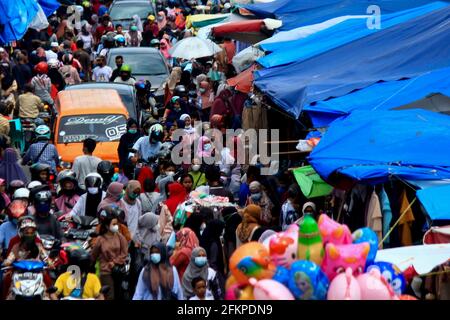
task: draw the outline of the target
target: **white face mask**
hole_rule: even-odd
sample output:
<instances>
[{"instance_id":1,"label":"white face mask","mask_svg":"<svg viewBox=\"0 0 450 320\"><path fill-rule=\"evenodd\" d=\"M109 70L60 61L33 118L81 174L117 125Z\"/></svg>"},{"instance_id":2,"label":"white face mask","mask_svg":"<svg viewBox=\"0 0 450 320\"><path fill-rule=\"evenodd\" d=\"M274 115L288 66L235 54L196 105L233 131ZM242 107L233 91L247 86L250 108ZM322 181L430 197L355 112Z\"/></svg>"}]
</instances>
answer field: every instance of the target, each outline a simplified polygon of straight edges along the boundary
<instances>
[{"instance_id":1,"label":"white face mask","mask_svg":"<svg viewBox=\"0 0 450 320\"><path fill-rule=\"evenodd\" d=\"M204 149L205 151L209 151L211 149L212 145L209 143L204 145Z\"/></svg>"},{"instance_id":2,"label":"white face mask","mask_svg":"<svg viewBox=\"0 0 450 320\"><path fill-rule=\"evenodd\" d=\"M176 173L173 171L166 171L166 175L168 176L172 176Z\"/></svg>"},{"instance_id":3,"label":"white face mask","mask_svg":"<svg viewBox=\"0 0 450 320\"><path fill-rule=\"evenodd\" d=\"M197 164L193 165L192 164L192 169L194 172L198 172L200 169L201 165Z\"/></svg>"},{"instance_id":4,"label":"white face mask","mask_svg":"<svg viewBox=\"0 0 450 320\"><path fill-rule=\"evenodd\" d=\"M89 193L93 195L98 194L99 191L98 188L94 188L90 187L92 188L88 188L88 193Z\"/></svg>"},{"instance_id":5,"label":"white face mask","mask_svg":"<svg viewBox=\"0 0 450 320\"><path fill-rule=\"evenodd\" d=\"M110 231L114 233L117 233L119 231L119 227L118 225L114 225L110 227Z\"/></svg>"}]
</instances>

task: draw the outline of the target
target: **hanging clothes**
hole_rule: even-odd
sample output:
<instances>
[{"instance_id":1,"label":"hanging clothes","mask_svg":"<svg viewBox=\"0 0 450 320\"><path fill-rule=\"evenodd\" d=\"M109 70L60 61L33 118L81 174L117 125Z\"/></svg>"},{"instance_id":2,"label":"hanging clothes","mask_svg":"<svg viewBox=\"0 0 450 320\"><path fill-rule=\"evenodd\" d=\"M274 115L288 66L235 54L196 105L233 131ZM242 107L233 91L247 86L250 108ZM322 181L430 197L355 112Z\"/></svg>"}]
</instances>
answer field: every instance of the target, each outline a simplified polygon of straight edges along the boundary
<instances>
[{"instance_id":1,"label":"hanging clothes","mask_svg":"<svg viewBox=\"0 0 450 320\"><path fill-rule=\"evenodd\" d=\"M390 228L390 224L392 220L392 212L389 199L384 187L382 187L380 194L380 202L382 213L383 220L383 224L382 231L383 237L387 234ZM390 240L388 236L382 244L382 246L389 246Z\"/></svg>"},{"instance_id":2,"label":"hanging clothes","mask_svg":"<svg viewBox=\"0 0 450 320\"><path fill-rule=\"evenodd\" d=\"M380 200L377 194L374 189L371 195L368 205L366 217L366 226L372 229L376 233L378 238L378 242L381 243L382 239L383 223L382 218L383 218L381 209Z\"/></svg>"},{"instance_id":3,"label":"hanging clothes","mask_svg":"<svg viewBox=\"0 0 450 320\"><path fill-rule=\"evenodd\" d=\"M404 216L402 216L399 222L399 233L401 244L404 246L410 246L413 244L411 230L412 224L415 220L413 212L406 194L406 192L404 189L401 196L401 201L400 214Z\"/></svg>"},{"instance_id":4,"label":"hanging clothes","mask_svg":"<svg viewBox=\"0 0 450 320\"><path fill-rule=\"evenodd\" d=\"M244 107L242 114L242 127L244 130L251 129L268 129L267 109L262 107L261 105L256 106Z\"/></svg>"}]
</instances>

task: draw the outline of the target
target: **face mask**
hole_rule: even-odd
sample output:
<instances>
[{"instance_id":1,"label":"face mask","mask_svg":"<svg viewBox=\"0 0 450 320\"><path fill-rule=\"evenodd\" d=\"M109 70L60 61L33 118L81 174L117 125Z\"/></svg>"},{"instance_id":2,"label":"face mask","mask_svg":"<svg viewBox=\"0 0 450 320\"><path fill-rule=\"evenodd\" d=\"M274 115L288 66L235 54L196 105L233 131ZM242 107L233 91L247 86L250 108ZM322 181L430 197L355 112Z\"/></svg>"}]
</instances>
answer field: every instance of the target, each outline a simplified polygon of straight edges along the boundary
<instances>
[{"instance_id":1,"label":"face mask","mask_svg":"<svg viewBox=\"0 0 450 320\"><path fill-rule=\"evenodd\" d=\"M176 174L175 173L174 171L166 171L166 175L168 176L172 176Z\"/></svg>"},{"instance_id":2,"label":"face mask","mask_svg":"<svg viewBox=\"0 0 450 320\"><path fill-rule=\"evenodd\" d=\"M75 193L75 189L64 189L63 188L62 193L65 195L69 196L73 196Z\"/></svg>"},{"instance_id":3,"label":"face mask","mask_svg":"<svg viewBox=\"0 0 450 320\"><path fill-rule=\"evenodd\" d=\"M251 195L251 199L254 201L258 201L262 198L262 194L260 193L256 193Z\"/></svg>"},{"instance_id":4,"label":"face mask","mask_svg":"<svg viewBox=\"0 0 450 320\"><path fill-rule=\"evenodd\" d=\"M133 192L134 193L129 193L128 195L130 199L134 199L133 200L138 198L139 196L140 195L136 194Z\"/></svg>"},{"instance_id":5,"label":"face mask","mask_svg":"<svg viewBox=\"0 0 450 320\"><path fill-rule=\"evenodd\" d=\"M93 195L98 194L99 190L97 189L99 188L92 187L88 188L88 193Z\"/></svg>"},{"instance_id":6,"label":"face mask","mask_svg":"<svg viewBox=\"0 0 450 320\"><path fill-rule=\"evenodd\" d=\"M205 144L204 146L204 150L206 151L209 151L211 149L212 145L208 143L209 144Z\"/></svg>"},{"instance_id":7,"label":"face mask","mask_svg":"<svg viewBox=\"0 0 450 320\"><path fill-rule=\"evenodd\" d=\"M207 263L207 258L205 257L195 257L194 262L197 267L204 267Z\"/></svg>"},{"instance_id":8,"label":"face mask","mask_svg":"<svg viewBox=\"0 0 450 320\"><path fill-rule=\"evenodd\" d=\"M32 236L23 236L23 241L28 245L33 244L35 241L36 236L34 235L30 235Z\"/></svg>"},{"instance_id":9,"label":"face mask","mask_svg":"<svg viewBox=\"0 0 450 320\"><path fill-rule=\"evenodd\" d=\"M220 180L223 184L226 184L228 180L228 178L224 176L222 176L221 175Z\"/></svg>"},{"instance_id":10,"label":"face mask","mask_svg":"<svg viewBox=\"0 0 450 320\"><path fill-rule=\"evenodd\" d=\"M159 264L161 260L161 255L158 253L152 253L150 256L151 262L154 264Z\"/></svg>"},{"instance_id":11,"label":"face mask","mask_svg":"<svg viewBox=\"0 0 450 320\"><path fill-rule=\"evenodd\" d=\"M198 172L200 170L201 166L202 165L196 164L194 165L192 165L192 169L194 172Z\"/></svg>"},{"instance_id":12,"label":"face mask","mask_svg":"<svg viewBox=\"0 0 450 320\"><path fill-rule=\"evenodd\" d=\"M129 75L122 75L121 78L124 82L125 81L129 80L131 76Z\"/></svg>"},{"instance_id":13,"label":"face mask","mask_svg":"<svg viewBox=\"0 0 450 320\"><path fill-rule=\"evenodd\" d=\"M205 88L201 88L199 89L200 93L205 93L206 91L206 89Z\"/></svg>"},{"instance_id":14,"label":"face mask","mask_svg":"<svg viewBox=\"0 0 450 320\"><path fill-rule=\"evenodd\" d=\"M137 130L135 129L130 129L129 128L128 133L132 134L136 134L137 132Z\"/></svg>"},{"instance_id":15,"label":"face mask","mask_svg":"<svg viewBox=\"0 0 450 320\"><path fill-rule=\"evenodd\" d=\"M36 204L35 207L37 214L38 212L40 216L44 217L48 215L50 210L50 204L48 203L43 203L41 204Z\"/></svg>"},{"instance_id":16,"label":"face mask","mask_svg":"<svg viewBox=\"0 0 450 320\"><path fill-rule=\"evenodd\" d=\"M118 225L114 225L110 227L110 231L113 233L117 233L119 231L119 227Z\"/></svg>"}]
</instances>

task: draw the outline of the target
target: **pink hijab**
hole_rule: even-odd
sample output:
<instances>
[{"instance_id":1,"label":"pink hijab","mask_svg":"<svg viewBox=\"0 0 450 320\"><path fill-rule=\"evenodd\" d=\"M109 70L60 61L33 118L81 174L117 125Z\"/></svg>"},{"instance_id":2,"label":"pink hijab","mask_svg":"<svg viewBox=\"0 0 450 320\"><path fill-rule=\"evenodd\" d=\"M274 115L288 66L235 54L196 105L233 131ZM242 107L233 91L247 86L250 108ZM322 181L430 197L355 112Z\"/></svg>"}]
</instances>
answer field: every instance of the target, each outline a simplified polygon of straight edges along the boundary
<instances>
[{"instance_id":1,"label":"pink hijab","mask_svg":"<svg viewBox=\"0 0 450 320\"><path fill-rule=\"evenodd\" d=\"M203 149L205 144L210 143L212 144L211 140L207 137L206 136L202 136L199 141L199 143L197 149L197 157L202 158L207 158L212 156L212 152L213 148L207 151Z\"/></svg>"},{"instance_id":2,"label":"pink hijab","mask_svg":"<svg viewBox=\"0 0 450 320\"><path fill-rule=\"evenodd\" d=\"M161 38L160 44L165 44L165 48L163 50L162 45L160 50L163 55L166 59L170 59L171 57L170 53L169 52L169 48L170 50L171 46L168 40L164 38L162 40Z\"/></svg>"},{"instance_id":3,"label":"pink hijab","mask_svg":"<svg viewBox=\"0 0 450 320\"><path fill-rule=\"evenodd\" d=\"M160 31L165 28L166 24L167 26L167 21L166 16L164 12L165 11L159 11L157 15L159 16L156 18L162 17L161 21L160 22L157 18L157 24Z\"/></svg>"},{"instance_id":4,"label":"pink hijab","mask_svg":"<svg viewBox=\"0 0 450 320\"><path fill-rule=\"evenodd\" d=\"M105 198L101 201L97 209L98 213L99 212L104 208L109 205L115 204L123 210L125 211L125 216L128 216L126 207L122 199L123 191L125 186L121 183L116 182L112 182L108 187Z\"/></svg>"}]
</instances>

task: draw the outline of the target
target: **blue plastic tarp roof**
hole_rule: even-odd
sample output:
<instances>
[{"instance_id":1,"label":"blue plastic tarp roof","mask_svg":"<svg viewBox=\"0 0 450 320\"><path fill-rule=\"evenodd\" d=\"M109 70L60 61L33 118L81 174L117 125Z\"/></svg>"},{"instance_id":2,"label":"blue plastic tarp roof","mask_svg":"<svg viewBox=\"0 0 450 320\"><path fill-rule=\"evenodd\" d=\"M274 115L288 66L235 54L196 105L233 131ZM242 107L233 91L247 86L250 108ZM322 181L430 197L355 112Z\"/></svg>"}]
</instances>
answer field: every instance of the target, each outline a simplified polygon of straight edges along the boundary
<instances>
[{"instance_id":1,"label":"blue plastic tarp roof","mask_svg":"<svg viewBox=\"0 0 450 320\"><path fill-rule=\"evenodd\" d=\"M332 123L317 146L313 149L308 160L321 177L326 181L331 181L333 173L338 173L363 183L374 184L385 182L393 175L408 180L438 180L450 178L450 116L419 109L387 111L356 111L347 116L338 119Z\"/></svg>"},{"instance_id":2,"label":"blue plastic tarp roof","mask_svg":"<svg viewBox=\"0 0 450 320\"><path fill-rule=\"evenodd\" d=\"M41 6L44 12L47 17L49 16L60 7L61 4L56 0L38 0L39 5Z\"/></svg>"},{"instance_id":3,"label":"blue plastic tarp roof","mask_svg":"<svg viewBox=\"0 0 450 320\"><path fill-rule=\"evenodd\" d=\"M277 0L269 3L251 4L242 6L261 18L275 18L283 21L283 25L279 30L290 30L299 27L319 23L332 18L345 15L356 15L367 14L367 8L371 5L378 5L383 13L388 13L395 12L423 5L431 2L426 0Z\"/></svg>"},{"instance_id":4,"label":"blue plastic tarp roof","mask_svg":"<svg viewBox=\"0 0 450 320\"><path fill-rule=\"evenodd\" d=\"M389 110L393 108L419 100L432 93L441 93L450 97L450 68L444 68L424 73L417 77L397 81L381 82L343 96L325 101L320 101L311 105L306 105L303 109L310 117L314 127L326 127L333 121L338 118L356 110Z\"/></svg>"},{"instance_id":5,"label":"blue plastic tarp roof","mask_svg":"<svg viewBox=\"0 0 450 320\"><path fill-rule=\"evenodd\" d=\"M38 3L33 0L2 0L0 3L0 25L4 25L4 29L0 33L0 45L21 39L26 32L30 24L36 15L39 9Z\"/></svg>"},{"instance_id":6,"label":"blue plastic tarp roof","mask_svg":"<svg viewBox=\"0 0 450 320\"><path fill-rule=\"evenodd\" d=\"M416 193L417 197L422 204L430 218L434 221L439 220L450 220L450 203L449 199L450 193L450 185L442 186L429 188L417 191Z\"/></svg>"},{"instance_id":7,"label":"blue plastic tarp roof","mask_svg":"<svg viewBox=\"0 0 450 320\"><path fill-rule=\"evenodd\" d=\"M289 65L255 71L255 85L270 97L280 107L298 117L303 106L311 103L345 95L356 89L364 88L381 80L390 81L417 76L426 72L450 66L450 5L443 8L370 35L301 62L297 62Z\"/></svg>"},{"instance_id":8,"label":"blue plastic tarp roof","mask_svg":"<svg viewBox=\"0 0 450 320\"><path fill-rule=\"evenodd\" d=\"M265 68L269 68L304 60L369 35L394 26L430 12L440 9L449 5L447 2L434 2L429 4L415 8L389 14L381 14L380 29L369 29L367 26L367 19L349 19L329 28L302 39L287 42L263 44L260 46L263 50L273 52L257 60L258 63Z\"/></svg>"}]
</instances>

